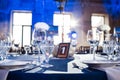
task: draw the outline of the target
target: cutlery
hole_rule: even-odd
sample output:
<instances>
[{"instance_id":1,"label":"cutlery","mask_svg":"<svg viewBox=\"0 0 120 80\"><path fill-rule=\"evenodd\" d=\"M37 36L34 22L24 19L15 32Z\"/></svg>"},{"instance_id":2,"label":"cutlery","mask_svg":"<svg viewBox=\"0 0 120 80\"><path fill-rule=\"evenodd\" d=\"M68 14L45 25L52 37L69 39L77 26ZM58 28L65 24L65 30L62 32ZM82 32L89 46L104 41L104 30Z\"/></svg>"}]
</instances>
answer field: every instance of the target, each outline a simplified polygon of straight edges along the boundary
<instances>
[{"instance_id":1,"label":"cutlery","mask_svg":"<svg viewBox=\"0 0 120 80\"><path fill-rule=\"evenodd\" d=\"M29 65L21 69L18 69L23 72L29 71L39 67L41 66L35 65Z\"/></svg>"},{"instance_id":2,"label":"cutlery","mask_svg":"<svg viewBox=\"0 0 120 80\"><path fill-rule=\"evenodd\" d=\"M120 64L115 65L118 66L120 66Z\"/></svg>"}]
</instances>

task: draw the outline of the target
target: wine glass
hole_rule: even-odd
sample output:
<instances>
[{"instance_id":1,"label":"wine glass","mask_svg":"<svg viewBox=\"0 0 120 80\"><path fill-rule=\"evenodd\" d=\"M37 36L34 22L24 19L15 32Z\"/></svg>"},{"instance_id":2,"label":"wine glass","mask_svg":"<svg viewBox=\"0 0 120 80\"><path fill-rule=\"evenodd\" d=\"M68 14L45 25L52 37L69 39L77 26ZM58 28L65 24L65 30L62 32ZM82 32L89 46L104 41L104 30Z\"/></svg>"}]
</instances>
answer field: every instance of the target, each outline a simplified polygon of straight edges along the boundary
<instances>
[{"instance_id":1,"label":"wine glass","mask_svg":"<svg viewBox=\"0 0 120 80\"><path fill-rule=\"evenodd\" d=\"M95 52L99 43L99 37L100 35L98 31L94 32L92 30L88 30L87 35L87 41L89 42L90 46L90 53L94 54L93 55L93 60L95 60Z\"/></svg>"},{"instance_id":2,"label":"wine glass","mask_svg":"<svg viewBox=\"0 0 120 80\"><path fill-rule=\"evenodd\" d=\"M11 35L7 33L2 33L0 36L0 50L1 60L5 60L8 56L7 56L9 52L11 45L12 47Z\"/></svg>"},{"instance_id":3,"label":"wine glass","mask_svg":"<svg viewBox=\"0 0 120 80\"><path fill-rule=\"evenodd\" d=\"M30 49L31 50L29 45L24 45L26 55L28 55L30 53Z\"/></svg>"},{"instance_id":4,"label":"wine glass","mask_svg":"<svg viewBox=\"0 0 120 80\"><path fill-rule=\"evenodd\" d=\"M46 40L43 45L43 42L41 45L41 49L42 53L44 56L45 57L44 62L41 66L42 67L48 67L46 68L54 66L50 64L49 65L49 60L51 55L53 51L54 46L53 41L53 40L48 37L48 39L46 39Z\"/></svg>"},{"instance_id":5,"label":"wine glass","mask_svg":"<svg viewBox=\"0 0 120 80\"><path fill-rule=\"evenodd\" d=\"M108 60L114 60L115 53L114 55L115 47L117 50L117 44L116 37L114 35L110 34L109 33L110 37L109 35L109 40L104 41L107 43L103 43L106 45L106 51L108 58Z\"/></svg>"},{"instance_id":6,"label":"wine glass","mask_svg":"<svg viewBox=\"0 0 120 80\"><path fill-rule=\"evenodd\" d=\"M42 62L40 58L41 58L41 44L44 43L45 36L45 32L40 29L34 29L32 36L32 43L31 43L33 47L35 47L37 49L38 53L38 61L35 62L36 65L41 65L42 63Z\"/></svg>"},{"instance_id":7,"label":"wine glass","mask_svg":"<svg viewBox=\"0 0 120 80\"><path fill-rule=\"evenodd\" d=\"M115 51L113 60L116 60L120 58L120 42L117 42L116 46L115 47Z\"/></svg>"}]
</instances>

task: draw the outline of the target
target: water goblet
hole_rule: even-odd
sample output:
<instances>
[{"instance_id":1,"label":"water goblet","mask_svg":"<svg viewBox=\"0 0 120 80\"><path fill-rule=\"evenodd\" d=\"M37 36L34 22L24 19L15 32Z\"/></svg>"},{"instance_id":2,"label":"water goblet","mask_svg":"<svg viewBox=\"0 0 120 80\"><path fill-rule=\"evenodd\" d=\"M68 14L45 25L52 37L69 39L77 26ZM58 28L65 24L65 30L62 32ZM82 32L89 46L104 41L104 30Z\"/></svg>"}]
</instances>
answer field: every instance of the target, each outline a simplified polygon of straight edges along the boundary
<instances>
[{"instance_id":1,"label":"water goblet","mask_svg":"<svg viewBox=\"0 0 120 80\"><path fill-rule=\"evenodd\" d=\"M30 45L26 45L24 46L25 50L27 56L29 54L31 49L30 50Z\"/></svg>"},{"instance_id":2,"label":"water goblet","mask_svg":"<svg viewBox=\"0 0 120 80\"><path fill-rule=\"evenodd\" d=\"M41 49L42 44L45 44L46 38L46 30L40 29L42 28L36 28L33 30L32 39L32 45L34 45L34 46L38 51L38 61L36 61L37 64L35 65L41 65L43 62L43 55L40 53L42 52Z\"/></svg>"},{"instance_id":3,"label":"water goblet","mask_svg":"<svg viewBox=\"0 0 120 80\"><path fill-rule=\"evenodd\" d=\"M9 52L10 48L12 45L12 43L10 34L6 33L3 33L0 37L0 48L1 52L0 50L1 58L3 60L5 59L9 56L7 56Z\"/></svg>"},{"instance_id":4,"label":"water goblet","mask_svg":"<svg viewBox=\"0 0 120 80\"><path fill-rule=\"evenodd\" d=\"M41 44L41 48L42 54L43 54L45 59L44 58L44 63L40 66L43 67L48 67L46 68L51 67L54 65L49 64L49 60L54 47L53 43L50 42L52 41L48 41L46 40L45 44Z\"/></svg>"},{"instance_id":5,"label":"water goblet","mask_svg":"<svg viewBox=\"0 0 120 80\"><path fill-rule=\"evenodd\" d=\"M99 34L100 36L99 32L96 31L95 34L92 30L88 30L87 35L87 41L89 42L90 46L90 53L94 54L93 55L93 60L95 60L95 52L99 43ZM93 49L93 50L92 51L92 49Z\"/></svg>"},{"instance_id":6,"label":"water goblet","mask_svg":"<svg viewBox=\"0 0 120 80\"><path fill-rule=\"evenodd\" d=\"M107 46L108 50L107 52L108 58L108 60L113 60L114 55L114 51L115 45L116 45L114 41L109 41L108 48Z\"/></svg>"},{"instance_id":7,"label":"water goblet","mask_svg":"<svg viewBox=\"0 0 120 80\"><path fill-rule=\"evenodd\" d=\"M109 40L106 41L106 51L108 58L108 60L114 60L114 55L115 57L114 53L116 46L117 48L117 43L115 38L112 34L109 36Z\"/></svg>"},{"instance_id":8,"label":"water goblet","mask_svg":"<svg viewBox=\"0 0 120 80\"><path fill-rule=\"evenodd\" d=\"M41 54L40 50L42 50L40 48L41 42L37 40L32 40L32 44L31 42L32 47L36 48L35 49L35 51L38 51L33 54L37 55L37 60L33 61L34 64L38 66L39 65L40 67L41 63L40 54ZM33 50L34 52L34 49Z\"/></svg>"},{"instance_id":9,"label":"water goblet","mask_svg":"<svg viewBox=\"0 0 120 80\"><path fill-rule=\"evenodd\" d=\"M116 47L115 45L114 52L115 50L113 60L118 60L118 59L120 56L120 42L117 42Z\"/></svg>"}]
</instances>

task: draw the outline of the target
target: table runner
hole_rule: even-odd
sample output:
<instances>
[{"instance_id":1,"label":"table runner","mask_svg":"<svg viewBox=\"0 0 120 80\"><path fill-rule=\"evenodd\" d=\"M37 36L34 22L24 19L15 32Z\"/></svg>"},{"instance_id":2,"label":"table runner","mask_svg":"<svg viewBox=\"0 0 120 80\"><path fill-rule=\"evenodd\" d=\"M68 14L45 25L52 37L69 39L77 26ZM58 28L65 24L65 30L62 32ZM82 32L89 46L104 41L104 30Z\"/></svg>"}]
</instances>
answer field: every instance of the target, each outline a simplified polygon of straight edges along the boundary
<instances>
[{"instance_id":1,"label":"table runner","mask_svg":"<svg viewBox=\"0 0 120 80\"><path fill-rule=\"evenodd\" d=\"M49 63L53 65L53 67L47 68L42 68L38 67L29 71L24 71L20 70L16 71L10 71L8 76L7 80L107 80L106 73L103 71L98 70L94 69L89 70L91 71L84 70L86 69L82 69L74 68L75 67L71 64L74 62L76 62L76 60L69 58L64 59L64 58L62 59L54 58L52 59L51 59ZM79 60L78 61L79 63Z\"/></svg>"},{"instance_id":2,"label":"table runner","mask_svg":"<svg viewBox=\"0 0 120 80\"><path fill-rule=\"evenodd\" d=\"M37 72L39 73L33 73L29 72L25 73L27 72L16 71L10 72L8 76L7 80L107 80L106 73L103 71L98 70L94 69L94 70L91 71L93 72L76 73L41 73Z\"/></svg>"}]
</instances>

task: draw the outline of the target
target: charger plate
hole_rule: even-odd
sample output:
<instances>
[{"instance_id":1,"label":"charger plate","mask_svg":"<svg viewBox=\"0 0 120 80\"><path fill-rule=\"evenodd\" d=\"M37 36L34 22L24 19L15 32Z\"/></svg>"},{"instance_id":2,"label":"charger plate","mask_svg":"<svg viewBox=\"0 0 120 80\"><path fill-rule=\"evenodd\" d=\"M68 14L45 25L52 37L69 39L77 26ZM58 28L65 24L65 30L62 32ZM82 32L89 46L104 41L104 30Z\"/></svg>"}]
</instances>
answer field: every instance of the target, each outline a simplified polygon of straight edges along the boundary
<instances>
[{"instance_id":1,"label":"charger plate","mask_svg":"<svg viewBox=\"0 0 120 80\"><path fill-rule=\"evenodd\" d=\"M83 63L88 65L88 67L92 67L96 68L101 67L110 67L114 66L118 64L120 64L120 61L116 61L104 60L86 60L84 61L83 62Z\"/></svg>"},{"instance_id":2,"label":"charger plate","mask_svg":"<svg viewBox=\"0 0 120 80\"><path fill-rule=\"evenodd\" d=\"M12 60L2 60L4 61L0 61L0 69L11 69L23 67L27 66L29 63L29 62L22 61Z\"/></svg>"}]
</instances>

